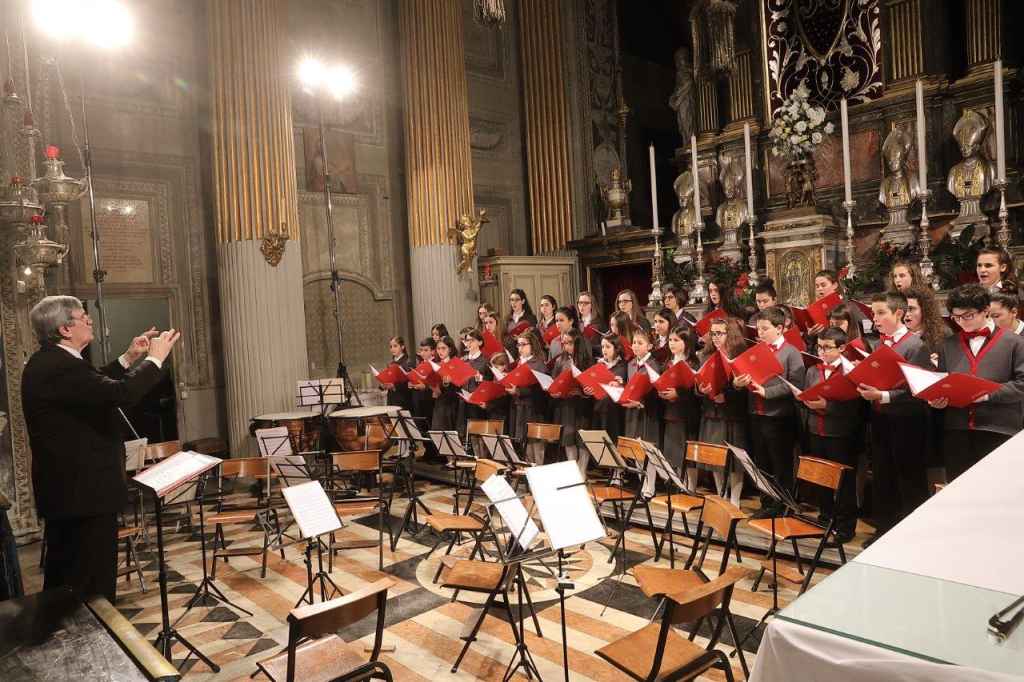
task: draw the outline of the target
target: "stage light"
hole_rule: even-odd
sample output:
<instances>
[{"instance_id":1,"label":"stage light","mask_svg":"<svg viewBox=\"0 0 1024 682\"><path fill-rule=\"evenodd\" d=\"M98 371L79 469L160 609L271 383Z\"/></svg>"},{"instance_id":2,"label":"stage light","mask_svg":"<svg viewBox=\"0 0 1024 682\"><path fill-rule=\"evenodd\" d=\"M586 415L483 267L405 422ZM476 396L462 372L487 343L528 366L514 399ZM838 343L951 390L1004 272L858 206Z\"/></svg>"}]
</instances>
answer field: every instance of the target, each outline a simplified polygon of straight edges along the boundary
<instances>
[{"instance_id":1,"label":"stage light","mask_svg":"<svg viewBox=\"0 0 1024 682\"><path fill-rule=\"evenodd\" d=\"M358 90L358 83L355 72L349 67L344 65L340 65L331 69L327 79L327 89L331 96L339 100L344 98Z\"/></svg>"},{"instance_id":2,"label":"stage light","mask_svg":"<svg viewBox=\"0 0 1024 682\"><path fill-rule=\"evenodd\" d=\"M323 81L325 77L325 67L321 61L312 57L306 57L299 63L298 70L298 77L304 88L311 91L316 89Z\"/></svg>"},{"instance_id":3,"label":"stage light","mask_svg":"<svg viewBox=\"0 0 1024 682\"><path fill-rule=\"evenodd\" d=\"M114 0L93 0L93 2L84 3L83 22L81 29L84 39L98 47L106 49L115 49L123 47L131 43L134 37L134 18L123 4Z\"/></svg>"},{"instance_id":4,"label":"stage light","mask_svg":"<svg viewBox=\"0 0 1024 682\"><path fill-rule=\"evenodd\" d=\"M32 14L34 22L40 30L53 39L60 41L65 40L79 34L88 3L72 0L35 0L32 5Z\"/></svg>"}]
</instances>

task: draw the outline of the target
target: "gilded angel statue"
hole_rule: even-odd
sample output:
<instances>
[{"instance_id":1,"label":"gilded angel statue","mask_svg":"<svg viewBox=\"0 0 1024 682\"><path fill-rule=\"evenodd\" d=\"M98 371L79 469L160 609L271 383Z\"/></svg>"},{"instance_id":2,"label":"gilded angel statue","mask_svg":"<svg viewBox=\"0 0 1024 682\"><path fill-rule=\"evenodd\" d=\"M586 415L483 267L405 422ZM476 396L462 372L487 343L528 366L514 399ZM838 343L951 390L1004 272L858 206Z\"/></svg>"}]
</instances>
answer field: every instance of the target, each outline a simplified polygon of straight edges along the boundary
<instances>
[{"instance_id":1,"label":"gilded angel statue","mask_svg":"<svg viewBox=\"0 0 1024 682\"><path fill-rule=\"evenodd\" d=\"M453 239L459 246L459 260L457 272L461 274L471 270L473 259L477 254L477 240L483 225L489 222L486 209L480 209L479 214L475 219L471 214L463 214L457 221L455 226L449 228L448 233L449 239Z\"/></svg>"}]
</instances>

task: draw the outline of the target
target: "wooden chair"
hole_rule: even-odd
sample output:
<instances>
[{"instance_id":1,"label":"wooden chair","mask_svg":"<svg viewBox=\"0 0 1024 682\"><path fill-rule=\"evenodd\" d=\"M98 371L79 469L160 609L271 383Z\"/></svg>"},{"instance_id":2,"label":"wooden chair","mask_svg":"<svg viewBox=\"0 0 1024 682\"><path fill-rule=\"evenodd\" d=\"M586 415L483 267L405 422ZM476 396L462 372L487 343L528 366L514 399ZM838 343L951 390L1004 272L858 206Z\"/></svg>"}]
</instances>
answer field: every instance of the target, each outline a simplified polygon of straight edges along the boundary
<instances>
[{"instance_id":1,"label":"wooden chair","mask_svg":"<svg viewBox=\"0 0 1024 682\"><path fill-rule=\"evenodd\" d=\"M336 553L345 549L379 547L379 569L383 569L384 532L386 527L390 544L394 540L390 522L390 502L384 489L384 479L382 453L378 450L368 450L332 453L332 481L339 478L349 481L355 480L357 495L339 498L334 501L335 510L340 518L366 516L375 512L378 517L378 538L376 542L372 540L346 540L336 541L334 532L330 533L329 550L329 572L333 571L333 559ZM366 494L358 494L360 479L364 479L367 484ZM375 488L370 486L375 482Z\"/></svg>"},{"instance_id":2,"label":"wooden chair","mask_svg":"<svg viewBox=\"0 0 1024 682\"><path fill-rule=\"evenodd\" d=\"M716 648L721 636L735 584L747 576L749 571L741 567L734 567L726 573L703 585L665 595L666 603L660 623L653 622L641 629L598 649L595 653L634 680L646 681L663 680L692 680L711 668L721 668L727 682L734 682L732 670L725 653ZM716 611L720 612L707 647L703 648L677 633L673 627L686 623L699 622Z\"/></svg>"},{"instance_id":3,"label":"wooden chair","mask_svg":"<svg viewBox=\"0 0 1024 682\"><path fill-rule=\"evenodd\" d=\"M258 663L258 669L274 682L325 681L363 680L372 676L391 681L393 676L386 664L377 660L381 650L385 620L387 591L395 582L390 579L382 579L344 596L324 602L294 609L288 614L289 632L287 648L275 656ZM362 648L345 642L335 632L361 620L376 611L376 625L374 641L369 660L365 660Z\"/></svg>"},{"instance_id":4,"label":"wooden chair","mask_svg":"<svg viewBox=\"0 0 1024 682\"><path fill-rule=\"evenodd\" d=\"M562 426L559 424L528 422L527 425L526 444L535 443L542 444L545 448L550 445L558 445L561 440L561 434Z\"/></svg>"},{"instance_id":5,"label":"wooden chair","mask_svg":"<svg viewBox=\"0 0 1024 682\"><path fill-rule=\"evenodd\" d=\"M498 435L504 432L504 420L481 420L471 419L467 421L466 436L466 446L467 452L475 457L487 459L489 456L480 436L485 435ZM474 484L473 473L475 469L475 462L468 460L451 460L446 463L446 468L452 472L455 481L453 506L452 513L458 513L460 500L464 498L471 499Z\"/></svg>"},{"instance_id":6,"label":"wooden chair","mask_svg":"<svg viewBox=\"0 0 1024 682\"><path fill-rule=\"evenodd\" d=\"M144 461L148 463L157 462L181 451L182 447L180 440L174 440L148 444L145 447Z\"/></svg>"},{"instance_id":7,"label":"wooden chair","mask_svg":"<svg viewBox=\"0 0 1024 682\"><path fill-rule=\"evenodd\" d=\"M216 578L217 559L222 558L226 564L231 556L262 556L261 578L266 578L267 558L271 542L277 544L282 559L285 559L279 522L276 511L270 505L271 496L269 488L272 480L270 457L226 459L220 465L218 510L206 517L206 522L214 524L211 578ZM264 482L266 489L262 486L255 506L224 509L224 481L233 479L253 479ZM258 522L263 528L263 547L252 546L228 548L224 532L224 526L248 525Z\"/></svg>"},{"instance_id":8,"label":"wooden chair","mask_svg":"<svg viewBox=\"0 0 1024 682\"><path fill-rule=\"evenodd\" d=\"M124 564L117 567L117 578L124 577L129 584L132 575L137 575L141 591L145 594L146 588L138 556L136 545L142 532L142 528L138 526L121 526L117 532L117 544L124 543Z\"/></svg>"},{"instance_id":9,"label":"wooden chair","mask_svg":"<svg viewBox=\"0 0 1024 682\"><path fill-rule=\"evenodd\" d=\"M753 519L748 524L750 528L771 538L769 552L761 561L762 567L751 589L756 592L761 579L766 571L771 569L773 556L779 541L791 541L797 565L797 573L787 566L780 566L776 579L781 578L800 586L800 595L808 588L823 551L827 547L837 548L842 564L847 563L843 545L835 539L835 520L833 516L825 527L813 521L792 515L787 510L786 515L774 518L774 536L773 531L773 518ZM832 491L837 508L843 476L851 472L851 467L828 460L801 455L795 479ZM809 569L805 575L797 540L818 538L819 542Z\"/></svg>"},{"instance_id":10,"label":"wooden chair","mask_svg":"<svg viewBox=\"0 0 1024 682\"><path fill-rule=\"evenodd\" d=\"M730 502L716 495L709 495L704 498L704 504L695 534L697 538L694 543L685 567L691 569L700 547L700 557L694 570L703 575L703 564L714 534L718 535L723 542L721 563L719 567L719 574L724 573L728 565L730 552L738 543L736 531L740 522L750 519L748 515ZM707 535L701 540L702 530L706 527Z\"/></svg>"},{"instance_id":11,"label":"wooden chair","mask_svg":"<svg viewBox=\"0 0 1024 682\"><path fill-rule=\"evenodd\" d=\"M624 552L626 532L634 510L638 506L642 506L646 514L653 545L657 546L657 538L655 534L655 527L649 506L642 493L647 457L641 440L619 436L616 447L622 459L629 464L628 472L638 477L634 486L628 486L622 478L617 484L614 479L606 486L592 486L591 491L599 510L602 504L610 502L617 520L620 525L620 532L609 558L609 563L613 561L621 543ZM623 504L628 501L630 506L623 511Z\"/></svg>"}]
</instances>

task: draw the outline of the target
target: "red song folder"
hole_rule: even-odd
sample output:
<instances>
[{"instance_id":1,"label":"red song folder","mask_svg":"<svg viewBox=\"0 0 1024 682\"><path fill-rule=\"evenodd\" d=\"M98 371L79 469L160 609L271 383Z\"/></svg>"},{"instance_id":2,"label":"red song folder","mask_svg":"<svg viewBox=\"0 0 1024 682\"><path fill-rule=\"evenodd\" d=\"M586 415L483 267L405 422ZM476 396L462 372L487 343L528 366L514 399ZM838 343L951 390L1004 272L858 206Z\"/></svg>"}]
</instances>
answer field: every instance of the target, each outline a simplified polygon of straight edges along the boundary
<instances>
[{"instance_id":1,"label":"red song folder","mask_svg":"<svg viewBox=\"0 0 1024 682\"><path fill-rule=\"evenodd\" d=\"M439 386L441 382L441 378L434 370L430 362L423 361L409 373L409 377L410 383L418 385L425 385L431 388L435 388Z\"/></svg>"},{"instance_id":2,"label":"red song folder","mask_svg":"<svg viewBox=\"0 0 1024 682\"><path fill-rule=\"evenodd\" d=\"M589 368L576 377L576 381L582 386L586 388L590 388L594 393L594 399L602 399L608 395L601 386L604 384L609 384L614 383L617 377L608 368L605 364L598 362Z\"/></svg>"},{"instance_id":3,"label":"red song folder","mask_svg":"<svg viewBox=\"0 0 1024 682\"><path fill-rule=\"evenodd\" d=\"M784 369L776 357L773 348L766 344L759 344L750 348L732 360L732 372L734 376L748 374L755 384L763 385L770 379L783 373Z\"/></svg>"},{"instance_id":4,"label":"red song folder","mask_svg":"<svg viewBox=\"0 0 1024 682\"><path fill-rule=\"evenodd\" d=\"M582 332L585 338L592 340L596 336L601 335L601 331L592 324L588 324L583 328Z\"/></svg>"},{"instance_id":5,"label":"red song folder","mask_svg":"<svg viewBox=\"0 0 1024 682\"><path fill-rule=\"evenodd\" d=\"M994 393L1001 385L986 379L963 373L947 373L931 371L904 362L899 365L914 396L924 400L935 400L946 398L950 407L961 408L968 407L981 397Z\"/></svg>"},{"instance_id":6,"label":"red song folder","mask_svg":"<svg viewBox=\"0 0 1024 682\"><path fill-rule=\"evenodd\" d=\"M882 343L877 349L866 357L846 376L857 385L863 384L881 390L891 390L905 384L905 379L899 365L905 360L894 349Z\"/></svg>"},{"instance_id":7,"label":"red song folder","mask_svg":"<svg viewBox=\"0 0 1024 682\"><path fill-rule=\"evenodd\" d=\"M605 391L612 399L615 403L636 402L640 402L651 390L653 386L649 375L647 371L639 371L630 379L629 379L624 387L620 387L616 384L606 384L602 386Z\"/></svg>"},{"instance_id":8,"label":"red song folder","mask_svg":"<svg viewBox=\"0 0 1024 682\"><path fill-rule=\"evenodd\" d=\"M795 325L802 331L805 331L816 324L806 308L795 306L788 306Z\"/></svg>"},{"instance_id":9,"label":"red song folder","mask_svg":"<svg viewBox=\"0 0 1024 682\"><path fill-rule=\"evenodd\" d=\"M495 353L501 353L505 351L504 347L492 333L488 331L483 331L483 344L482 349L485 356L489 360Z\"/></svg>"},{"instance_id":10,"label":"red song folder","mask_svg":"<svg viewBox=\"0 0 1024 682\"><path fill-rule=\"evenodd\" d=\"M694 328L698 337L704 337L710 330L710 325L713 320L727 317L726 313L723 309L719 308L703 316L700 321L698 321Z\"/></svg>"},{"instance_id":11,"label":"red song folder","mask_svg":"<svg viewBox=\"0 0 1024 682\"><path fill-rule=\"evenodd\" d=\"M664 372L660 376L654 383L655 390L660 391L672 389L692 389L696 378L696 374L686 362L680 362L673 365Z\"/></svg>"},{"instance_id":12,"label":"red song folder","mask_svg":"<svg viewBox=\"0 0 1024 682\"><path fill-rule=\"evenodd\" d=\"M550 344L552 340L553 340L559 336L559 330L557 324L553 324L545 330L543 334L543 340L545 344Z\"/></svg>"},{"instance_id":13,"label":"red song folder","mask_svg":"<svg viewBox=\"0 0 1024 682\"><path fill-rule=\"evenodd\" d=\"M843 356L853 362L859 362L867 357L869 354L865 347L862 339L855 339L847 344L843 353Z\"/></svg>"},{"instance_id":14,"label":"red song folder","mask_svg":"<svg viewBox=\"0 0 1024 682\"><path fill-rule=\"evenodd\" d=\"M805 352L807 348L800 330L795 325L786 330L783 335L786 341L787 342L801 352Z\"/></svg>"},{"instance_id":15,"label":"red song folder","mask_svg":"<svg viewBox=\"0 0 1024 682\"><path fill-rule=\"evenodd\" d=\"M574 373L574 367L569 367L562 371L553 381L548 387L547 392L553 397L561 399L570 397L574 389L578 390L580 386Z\"/></svg>"},{"instance_id":16,"label":"red song folder","mask_svg":"<svg viewBox=\"0 0 1024 682\"><path fill-rule=\"evenodd\" d=\"M502 397L506 395L505 387L497 382L489 381L485 381L480 383L476 389L469 395L463 390L463 397L466 402L482 407L486 407L487 403Z\"/></svg>"},{"instance_id":17,"label":"red song folder","mask_svg":"<svg viewBox=\"0 0 1024 682\"><path fill-rule=\"evenodd\" d=\"M870 304L860 301L848 298L847 303L854 305L860 310L866 319L870 321L873 320L873 312Z\"/></svg>"},{"instance_id":18,"label":"red song folder","mask_svg":"<svg viewBox=\"0 0 1024 682\"><path fill-rule=\"evenodd\" d=\"M523 320L513 327L509 332L509 336L516 336L526 331L531 327L531 323L527 320Z\"/></svg>"},{"instance_id":19,"label":"red song folder","mask_svg":"<svg viewBox=\"0 0 1024 682\"><path fill-rule=\"evenodd\" d=\"M726 370L726 362L720 352L711 355L697 372L695 380L698 387L706 384L711 386L709 397L720 394L724 391L728 378Z\"/></svg>"},{"instance_id":20,"label":"red song folder","mask_svg":"<svg viewBox=\"0 0 1024 682\"><path fill-rule=\"evenodd\" d=\"M451 358L447 362L442 363L438 372L442 379L447 378L457 386L463 386L478 373L474 367L460 358Z\"/></svg>"},{"instance_id":21,"label":"red song folder","mask_svg":"<svg viewBox=\"0 0 1024 682\"><path fill-rule=\"evenodd\" d=\"M808 305L806 311L816 325L828 326L829 316L832 310L844 302L838 293L834 292Z\"/></svg>"},{"instance_id":22,"label":"red song folder","mask_svg":"<svg viewBox=\"0 0 1024 682\"><path fill-rule=\"evenodd\" d=\"M631 361L635 357L635 353L633 351L631 341L620 335L619 338L622 349L622 357L627 362Z\"/></svg>"},{"instance_id":23,"label":"red song folder","mask_svg":"<svg viewBox=\"0 0 1024 682\"><path fill-rule=\"evenodd\" d=\"M401 367L395 363L390 363L384 370L378 371L373 365L369 365L371 371L376 379L382 384L394 384L405 383L409 381L408 373Z\"/></svg>"},{"instance_id":24,"label":"red song folder","mask_svg":"<svg viewBox=\"0 0 1024 682\"><path fill-rule=\"evenodd\" d=\"M813 401L823 398L827 400L842 401L848 401L861 398L855 385L847 376L837 372L832 374L826 381L820 382L814 386L800 393L797 398L802 401Z\"/></svg>"},{"instance_id":25,"label":"red song folder","mask_svg":"<svg viewBox=\"0 0 1024 682\"><path fill-rule=\"evenodd\" d=\"M521 364L505 376L500 383L506 387L525 388L538 383L538 381L531 367L527 364Z\"/></svg>"}]
</instances>

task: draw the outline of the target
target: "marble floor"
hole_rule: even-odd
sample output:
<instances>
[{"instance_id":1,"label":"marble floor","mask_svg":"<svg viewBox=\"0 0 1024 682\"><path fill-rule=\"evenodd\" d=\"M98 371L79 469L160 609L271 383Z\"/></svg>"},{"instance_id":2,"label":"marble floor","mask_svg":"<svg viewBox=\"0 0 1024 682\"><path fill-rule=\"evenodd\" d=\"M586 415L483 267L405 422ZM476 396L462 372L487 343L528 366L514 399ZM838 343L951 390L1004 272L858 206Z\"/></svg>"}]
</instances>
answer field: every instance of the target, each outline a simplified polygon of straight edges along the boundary
<instances>
[{"instance_id":1,"label":"marble floor","mask_svg":"<svg viewBox=\"0 0 1024 682\"><path fill-rule=\"evenodd\" d=\"M345 550L335 558L331 577L345 593L384 576L394 580L387 603L385 645L392 648L382 656L398 680L500 680L514 650L514 639L507 618L495 610L488 616L456 675L449 672L461 646L460 632L476 611L472 595L460 594L458 601L450 601L451 593L432 582L441 551L424 560L436 538L425 532L419 536L404 535L393 553L385 548L384 570L379 572L377 547ZM266 578L260 578L259 557L238 556L218 565L216 584L232 602L254 613L250 617L220 603L193 608L178 624L179 631L222 667L217 675L193 658L183 664L186 680L248 680L256 670L256 662L278 652L287 642L286 617L307 586L302 545L292 545L269 559ZM570 678L574 680L618 681L625 677L593 653L596 649L647 624L658 604L642 594L628 569L623 577L618 562L609 563L611 541L591 544L568 561L575 588L567 595L565 618L568 633ZM531 565L526 570L543 637L529 626L526 639L543 679L562 679L561 615L552 579L544 566ZM203 574L199 530L166 526L166 531L171 621L179 618ZM153 546L141 551L147 591L142 593L137 580L120 582L116 606L146 637L154 637L160 626L160 606ZM741 581L731 603L741 638L753 628L772 603L767 578L757 593L751 591L752 579ZM652 539L646 529L635 526L627 533L626 568L644 563L668 567L667 557L655 563ZM38 542L20 549L26 592L41 589ZM430 509L451 511L451 487L423 482L421 498ZM338 536L342 539L376 539L378 523L376 515L350 521ZM229 545L238 547L260 543L262 536L258 524L228 529ZM372 642L374 625L371 617L340 632L345 641ZM721 548L712 546L706 558L705 569L713 577L721 559ZM742 551L741 565L759 568L762 553L749 549ZM779 599L783 606L796 596L795 586L780 580ZM397 528L407 502L396 498L388 523ZM761 538L740 527L740 542L751 547L764 546ZM748 664L752 666L760 633L756 633L743 646ZM855 553L869 528L860 524L858 537L848 546ZM726 630L720 649L731 653L734 643ZM700 680L724 680L721 671L711 671ZM737 679L745 678L737 658L731 658ZM696 636L697 643L706 643L707 625ZM455 554L469 554L469 543L457 547ZM820 581L830 570L820 568L813 581ZM756 502L743 500L746 512L756 508ZM688 552L688 540L682 539L681 552ZM176 664L185 653L175 650Z\"/></svg>"}]
</instances>

